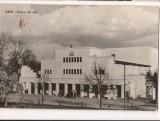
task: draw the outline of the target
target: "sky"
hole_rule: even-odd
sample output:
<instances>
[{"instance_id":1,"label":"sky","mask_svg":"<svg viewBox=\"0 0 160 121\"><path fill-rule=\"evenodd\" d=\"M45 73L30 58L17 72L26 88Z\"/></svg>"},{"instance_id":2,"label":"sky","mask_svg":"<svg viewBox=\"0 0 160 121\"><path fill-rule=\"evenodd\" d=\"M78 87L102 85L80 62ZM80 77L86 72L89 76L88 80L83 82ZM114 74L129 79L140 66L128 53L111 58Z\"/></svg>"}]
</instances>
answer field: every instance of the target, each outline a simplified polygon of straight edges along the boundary
<instances>
[{"instance_id":1,"label":"sky","mask_svg":"<svg viewBox=\"0 0 160 121\"><path fill-rule=\"evenodd\" d=\"M29 43L31 48L39 59L52 58L55 49L60 49L71 46L75 47L79 46L81 47L88 46L100 48L109 48L132 47L151 47L158 48L158 8L156 7L116 6L96 6L80 5L78 6L70 5L23 5L4 5L0 4L0 32L6 32L10 34L17 39L25 41ZM22 20L25 26L20 27L19 21ZM6 13L5 10L12 10L16 13ZM21 11L26 11L26 13L17 13ZM31 13L35 11L38 13Z\"/></svg>"}]
</instances>

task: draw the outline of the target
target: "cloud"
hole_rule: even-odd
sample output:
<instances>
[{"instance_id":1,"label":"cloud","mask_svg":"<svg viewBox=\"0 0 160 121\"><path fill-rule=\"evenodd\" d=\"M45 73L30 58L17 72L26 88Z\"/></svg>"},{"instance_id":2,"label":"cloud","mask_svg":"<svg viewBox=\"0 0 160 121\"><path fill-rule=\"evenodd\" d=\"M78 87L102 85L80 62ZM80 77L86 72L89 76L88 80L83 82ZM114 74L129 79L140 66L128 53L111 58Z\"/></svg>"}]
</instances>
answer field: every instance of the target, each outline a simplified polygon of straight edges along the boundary
<instances>
[{"instance_id":1,"label":"cloud","mask_svg":"<svg viewBox=\"0 0 160 121\"><path fill-rule=\"evenodd\" d=\"M71 44L75 46L92 46L101 48L118 47L146 46L158 47L158 11L157 7L146 7L124 6L55 6L51 6L25 5L7 5L1 9L0 5L0 10L2 10L0 18L0 31L9 31L14 36L19 39L22 39L26 41L30 41L34 45L36 45L36 49L40 51L41 55L40 56L36 50L36 52L40 58L43 58L49 50L56 47L61 48L68 46ZM37 11L39 14L4 14L4 9L10 9L19 10L23 9L24 10ZM18 24L20 17L24 18L26 25L23 30L19 29ZM43 9L48 8L49 9Z\"/></svg>"}]
</instances>

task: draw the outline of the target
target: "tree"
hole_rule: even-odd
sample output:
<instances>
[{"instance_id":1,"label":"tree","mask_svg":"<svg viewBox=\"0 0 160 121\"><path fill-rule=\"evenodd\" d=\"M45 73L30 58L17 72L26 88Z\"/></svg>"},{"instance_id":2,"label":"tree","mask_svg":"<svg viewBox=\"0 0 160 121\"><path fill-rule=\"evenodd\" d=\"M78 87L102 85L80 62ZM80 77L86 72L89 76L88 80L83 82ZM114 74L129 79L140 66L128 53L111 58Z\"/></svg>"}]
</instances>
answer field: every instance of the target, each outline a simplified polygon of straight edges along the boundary
<instances>
[{"instance_id":1,"label":"tree","mask_svg":"<svg viewBox=\"0 0 160 121\"><path fill-rule=\"evenodd\" d=\"M13 37L4 32L3 31L0 35L0 67L1 69L4 68L6 60L6 54L7 56L9 45L8 47L9 43L8 45L9 42L12 38Z\"/></svg>"},{"instance_id":2,"label":"tree","mask_svg":"<svg viewBox=\"0 0 160 121\"><path fill-rule=\"evenodd\" d=\"M7 104L7 98L8 94L14 93L18 93L22 92L23 88L21 84L20 84L18 80L18 76L14 73L11 75L9 77L5 71L0 70L0 78L1 76L0 81L0 94L2 97L3 95L5 99L4 100L4 104L6 108Z\"/></svg>"},{"instance_id":3,"label":"tree","mask_svg":"<svg viewBox=\"0 0 160 121\"><path fill-rule=\"evenodd\" d=\"M102 85L110 85L114 84L112 79L110 79L109 73L107 73L104 66L102 65L104 64L97 63L97 60L95 60L95 61L92 68L91 67L91 72L88 74L84 74L84 79L88 82L89 82L90 85L95 84L99 85L98 86L98 94L100 94L100 108L102 108Z\"/></svg>"},{"instance_id":4,"label":"tree","mask_svg":"<svg viewBox=\"0 0 160 121\"><path fill-rule=\"evenodd\" d=\"M40 63L37 59L33 52L31 51L33 50L29 50L29 49L25 51L24 52L22 56L23 65L26 65L30 67L33 71L38 73L38 72L40 69Z\"/></svg>"},{"instance_id":5,"label":"tree","mask_svg":"<svg viewBox=\"0 0 160 121\"><path fill-rule=\"evenodd\" d=\"M148 86L150 84L151 87L152 85L152 89L154 87L156 91L156 100L155 100L157 103L158 99L158 71L156 71L153 73L150 71L148 71L146 75L147 81ZM147 87L147 92L149 92L149 87ZM148 94L149 93L145 94L148 95Z\"/></svg>"}]
</instances>

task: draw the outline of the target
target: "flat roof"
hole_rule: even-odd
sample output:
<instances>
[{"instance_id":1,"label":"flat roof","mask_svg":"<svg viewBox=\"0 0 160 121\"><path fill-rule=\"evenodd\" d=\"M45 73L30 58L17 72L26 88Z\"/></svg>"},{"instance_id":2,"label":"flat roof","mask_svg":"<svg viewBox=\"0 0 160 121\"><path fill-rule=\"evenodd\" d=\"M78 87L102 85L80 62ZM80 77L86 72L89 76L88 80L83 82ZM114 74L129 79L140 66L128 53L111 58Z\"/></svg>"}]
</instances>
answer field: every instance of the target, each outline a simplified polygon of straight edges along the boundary
<instances>
[{"instance_id":1,"label":"flat roof","mask_svg":"<svg viewBox=\"0 0 160 121\"><path fill-rule=\"evenodd\" d=\"M140 64L136 63L128 62L123 61L115 60L115 64L128 65L136 66L145 67L151 67L151 65Z\"/></svg>"}]
</instances>

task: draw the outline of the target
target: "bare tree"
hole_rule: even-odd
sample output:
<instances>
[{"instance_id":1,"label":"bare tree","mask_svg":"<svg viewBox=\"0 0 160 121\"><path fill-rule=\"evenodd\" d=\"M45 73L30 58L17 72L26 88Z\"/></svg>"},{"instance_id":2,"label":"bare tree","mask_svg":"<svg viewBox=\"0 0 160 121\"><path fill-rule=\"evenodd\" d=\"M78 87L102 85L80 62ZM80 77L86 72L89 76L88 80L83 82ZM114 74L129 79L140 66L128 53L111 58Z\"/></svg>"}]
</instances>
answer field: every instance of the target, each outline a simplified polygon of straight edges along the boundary
<instances>
[{"instance_id":1,"label":"bare tree","mask_svg":"<svg viewBox=\"0 0 160 121\"><path fill-rule=\"evenodd\" d=\"M25 51L29 49L29 44L26 42L21 40L11 39L10 43L10 47L11 49L10 54L13 54L11 53L16 52L18 55L19 56L21 57Z\"/></svg>"},{"instance_id":2,"label":"bare tree","mask_svg":"<svg viewBox=\"0 0 160 121\"><path fill-rule=\"evenodd\" d=\"M91 72L87 74L84 74L84 79L88 82L89 82L90 85L95 84L99 85L98 86L98 94L100 94L100 108L102 108L102 85L111 85L113 84L113 80L111 79L110 78L109 73L107 73L104 66L102 65L104 64L97 63L97 62L96 58L95 61L92 68L91 67Z\"/></svg>"}]
</instances>

